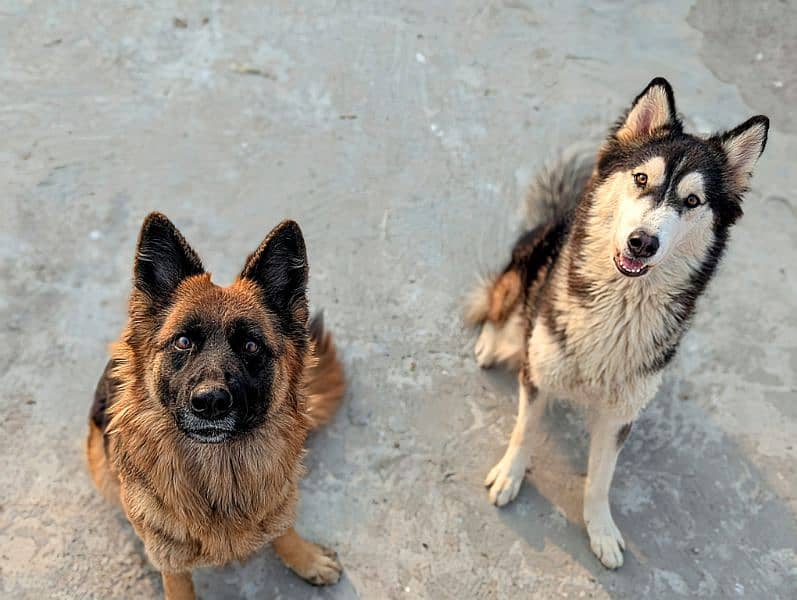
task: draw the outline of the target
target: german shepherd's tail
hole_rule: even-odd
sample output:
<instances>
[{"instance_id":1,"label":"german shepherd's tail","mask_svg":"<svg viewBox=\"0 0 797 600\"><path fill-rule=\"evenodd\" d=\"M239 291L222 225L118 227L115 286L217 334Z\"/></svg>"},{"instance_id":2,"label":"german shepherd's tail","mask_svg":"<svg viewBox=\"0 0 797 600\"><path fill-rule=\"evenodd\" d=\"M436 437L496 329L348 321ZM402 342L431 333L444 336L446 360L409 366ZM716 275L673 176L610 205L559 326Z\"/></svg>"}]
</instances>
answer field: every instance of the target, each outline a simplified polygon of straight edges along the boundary
<instances>
[{"instance_id":1,"label":"german shepherd's tail","mask_svg":"<svg viewBox=\"0 0 797 600\"><path fill-rule=\"evenodd\" d=\"M331 334L324 329L323 313L318 313L312 319L309 326L311 349L311 356L304 370L304 383L306 391L306 413L311 429L315 429L327 423L339 406L345 391L345 380L343 367L337 357L336 348Z\"/></svg>"},{"instance_id":2,"label":"german shepherd's tail","mask_svg":"<svg viewBox=\"0 0 797 600\"><path fill-rule=\"evenodd\" d=\"M546 230L568 221L586 189L594 168L594 154L587 153L587 146L578 145L570 148L540 170L528 190L523 205L525 230L514 246L510 262L501 273L482 277L476 287L469 295L466 301L465 321L468 326L477 326L487 321L500 325L504 322L524 296L524 284L534 279L535 272L527 272L540 261L529 259L544 250L538 246L545 240Z\"/></svg>"}]
</instances>

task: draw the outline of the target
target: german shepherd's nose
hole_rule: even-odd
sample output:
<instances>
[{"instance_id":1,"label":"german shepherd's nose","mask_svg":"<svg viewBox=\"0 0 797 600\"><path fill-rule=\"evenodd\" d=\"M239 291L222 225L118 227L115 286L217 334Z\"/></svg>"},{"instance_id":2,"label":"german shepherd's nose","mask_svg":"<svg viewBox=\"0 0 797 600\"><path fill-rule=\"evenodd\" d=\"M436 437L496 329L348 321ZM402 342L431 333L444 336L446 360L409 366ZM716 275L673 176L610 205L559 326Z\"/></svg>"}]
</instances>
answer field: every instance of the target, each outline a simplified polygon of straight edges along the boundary
<instances>
[{"instance_id":1,"label":"german shepherd's nose","mask_svg":"<svg viewBox=\"0 0 797 600\"><path fill-rule=\"evenodd\" d=\"M198 417L210 420L215 420L223 418L230 412L233 403L231 395L227 389L220 387L203 387L194 391L191 396L190 403L191 411Z\"/></svg>"},{"instance_id":2,"label":"german shepherd's nose","mask_svg":"<svg viewBox=\"0 0 797 600\"><path fill-rule=\"evenodd\" d=\"M656 254L659 247L659 240L657 236L652 235L641 229L637 229L630 234L627 244L629 253L635 258L648 258Z\"/></svg>"}]
</instances>

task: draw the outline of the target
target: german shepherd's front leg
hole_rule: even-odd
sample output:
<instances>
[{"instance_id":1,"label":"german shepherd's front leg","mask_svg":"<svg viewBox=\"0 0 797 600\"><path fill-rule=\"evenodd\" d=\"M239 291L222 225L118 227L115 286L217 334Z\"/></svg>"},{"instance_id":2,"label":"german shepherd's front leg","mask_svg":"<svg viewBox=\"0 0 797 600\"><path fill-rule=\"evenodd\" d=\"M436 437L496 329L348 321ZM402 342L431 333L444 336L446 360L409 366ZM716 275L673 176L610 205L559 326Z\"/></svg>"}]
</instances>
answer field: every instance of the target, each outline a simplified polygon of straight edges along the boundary
<instances>
[{"instance_id":1,"label":"german shepherd's front leg","mask_svg":"<svg viewBox=\"0 0 797 600\"><path fill-rule=\"evenodd\" d=\"M190 572L173 573L169 572L162 572L162 576L165 600L195 600L195 592Z\"/></svg>"},{"instance_id":2,"label":"german shepherd's front leg","mask_svg":"<svg viewBox=\"0 0 797 600\"><path fill-rule=\"evenodd\" d=\"M334 551L304 539L291 527L286 533L273 541L274 549L285 565L300 577L313 585L328 585L337 583L340 578L342 567Z\"/></svg>"},{"instance_id":3,"label":"german shepherd's front leg","mask_svg":"<svg viewBox=\"0 0 797 600\"><path fill-rule=\"evenodd\" d=\"M593 424L590 433L590 446L587 477L585 485L584 506L584 519L592 550L605 567L612 569L622 566L625 542L612 517L609 504L609 493L618 455L631 429L631 423L626 423L612 416L600 415Z\"/></svg>"},{"instance_id":4,"label":"german shepherd's front leg","mask_svg":"<svg viewBox=\"0 0 797 600\"><path fill-rule=\"evenodd\" d=\"M484 484L490 488L489 494L490 502L498 506L502 506L513 500L517 495L524 479L529 459L529 449L525 439L530 420L539 418L539 410L542 404L538 399L538 391L535 385L526 377L527 369L523 367L518 376L519 388L518 411L517 419L506 451L500 462L493 467L487 476Z\"/></svg>"}]
</instances>

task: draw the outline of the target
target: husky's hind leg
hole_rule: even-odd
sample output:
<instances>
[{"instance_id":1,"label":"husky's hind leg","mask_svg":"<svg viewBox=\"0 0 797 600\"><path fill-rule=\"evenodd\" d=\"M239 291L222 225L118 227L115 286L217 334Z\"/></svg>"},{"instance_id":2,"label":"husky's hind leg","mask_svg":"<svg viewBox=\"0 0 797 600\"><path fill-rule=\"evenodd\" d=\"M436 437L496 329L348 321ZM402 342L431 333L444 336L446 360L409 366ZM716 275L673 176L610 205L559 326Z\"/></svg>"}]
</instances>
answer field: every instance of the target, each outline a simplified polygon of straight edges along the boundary
<instances>
[{"instance_id":1,"label":"husky's hind leg","mask_svg":"<svg viewBox=\"0 0 797 600\"><path fill-rule=\"evenodd\" d=\"M517 306L506 320L502 323L495 323L491 321L485 321L475 345L474 351L478 365L483 368L489 368L497 364L502 364L513 370L518 370L522 364L525 346L524 339L525 329L523 325L521 307Z\"/></svg>"},{"instance_id":2,"label":"husky's hind leg","mask_svg":"<svg viewBox=\"0 0 797 600\"><path fill-rule=\"evenodd\" d=\"M467 319L470 324L483 326L476 342L474 351L479 367L488 368L501 363L514 370L519 369L523 361L525 328L523 322L522 283L518 272L510 269L493 280L487 280L472 293L468 308Z\"/></svg>"}]
</instances>

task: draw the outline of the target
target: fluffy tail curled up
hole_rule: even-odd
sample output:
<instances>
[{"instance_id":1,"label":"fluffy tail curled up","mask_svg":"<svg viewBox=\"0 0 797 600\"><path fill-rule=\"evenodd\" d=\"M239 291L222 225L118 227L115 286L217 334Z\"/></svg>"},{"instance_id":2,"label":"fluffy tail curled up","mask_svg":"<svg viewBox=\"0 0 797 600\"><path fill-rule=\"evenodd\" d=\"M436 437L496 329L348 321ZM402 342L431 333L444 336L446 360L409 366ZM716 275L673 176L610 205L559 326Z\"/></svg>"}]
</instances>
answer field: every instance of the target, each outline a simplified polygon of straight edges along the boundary
<instances>
[{"instance_id":1,"label":"fluffy tail curled up","mask_svg":"<svg viewBox=\"0 0 797 600\"><path fill-rule=\"evenodd\" d=\"M312 429L316 429L329 421L339 405L345 392L345 380L343 367L337 357L336 348L331 334L324 329L323 313L318 313L312 319L309 326L310 340L310 351L307 363L304 369L304 382L306 393L306 415Z\"/></svg>"},{"instance_id":2,"label":"fluffy tail curled up","mask_svg":"<svg viewBox=\"0 0 797 600\"><path fill-rule=\"evenodd\" d=\"M525 232L516 243L511 260L502 272L482 277L466 300L465 321L468 326L478 326L487 321L500 325L506 320L524 293L522 279L516 264L523 261L525 256L533 251L546 227L568 220L581 198L594 171L594 147L590 153L583 144L567 149L556 159L543 167L532 182L525 197L523 207Z\"/></svg>"},{"instance_id":3,"label":"fluffy tail curled up","mask_svg":"<svg viewBox=\"0 0 797 600\"><path fill-rule=\"evenodd\" d=\"M588 148L578 145L565 150L554 160L546 164L535 177L526 194L524 204L525 228L529 230L545 224L567 218L577 205L594 170L594 148Z\"/></svg>"}]
</instances>

